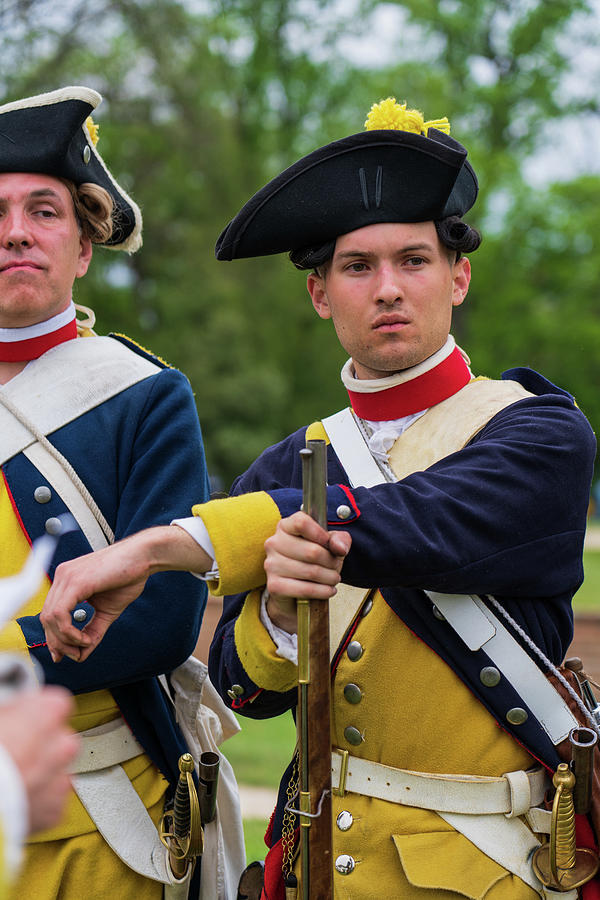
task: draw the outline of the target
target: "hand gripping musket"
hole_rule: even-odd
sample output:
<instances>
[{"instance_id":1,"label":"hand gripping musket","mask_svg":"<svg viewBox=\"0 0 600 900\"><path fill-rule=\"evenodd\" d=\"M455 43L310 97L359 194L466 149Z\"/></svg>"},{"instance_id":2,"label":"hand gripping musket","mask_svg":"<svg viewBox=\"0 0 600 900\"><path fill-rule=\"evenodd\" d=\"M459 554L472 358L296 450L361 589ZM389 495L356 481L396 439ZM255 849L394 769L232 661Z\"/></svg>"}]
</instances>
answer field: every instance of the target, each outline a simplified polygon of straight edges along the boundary
<instances>
[{"instance_id":1,"label":"hand gripping musket","mask_svg":"<svg viewBox=\"0 0 600 900\"><path fill-rule=\"evenodd\" d=\"M330 727L331 687L329 652L329 617L328 602L299 599L297 603L298 621L298 681L299 793L300 844L301 863L300 870L302 900L331 900L333 893L331 814L331 731ZM306 449L301 451L303 471L303 510L323 527L327 528L326 483L326 443L321 440L308 440Z\"/></svg>"},{"instance_id":2,"label":"hand gripping musket","mask_svg":"<svg viewBox=\"0 0 600 900\"><path fill-rule=\"evenodd\" d=\"M169 852L169 863L174 876L178 879L184 878L189 868L202 853L204 848L204 838L203 827L214 818L216 806L216 795L218 778L219 758L218 754L211 752L201 753L198 769L199 793L193 781L194 760L190 753L183 754L179 760L179 777L175 793L173 809L165 812L159 827L160 839Z\"/></svg>"}]
</instances>

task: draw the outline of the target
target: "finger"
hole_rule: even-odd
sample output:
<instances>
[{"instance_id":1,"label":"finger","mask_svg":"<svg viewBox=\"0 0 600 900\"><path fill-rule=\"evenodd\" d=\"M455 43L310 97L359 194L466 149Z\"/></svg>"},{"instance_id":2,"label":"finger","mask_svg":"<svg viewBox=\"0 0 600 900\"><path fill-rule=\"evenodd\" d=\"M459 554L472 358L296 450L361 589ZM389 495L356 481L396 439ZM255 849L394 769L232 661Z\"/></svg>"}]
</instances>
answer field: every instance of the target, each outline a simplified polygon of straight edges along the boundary
<instances>
[{"instance_id":1,"label":"finger","mask_svg":"<svg viewBox=\"0 0 600 900\"><path fill-rule=\"evenodd\" d=\"M291 559L308 564L321 566L325 568L334 568L338 562L338 557L330 552L327 547L308 539L281 532L267 539L264 544L267 557L276 556Z\"/></svg>"},{"instance_id":2,"label":"finger","mask_svg":"<svg viewBox=\"0 0 600 900\"><path fill-rule=\"evenodd\" d=\"M315 565L276 555L266 557L264 567L268 578L274 576L331 585L336 585L340 580L339 570L342 561L337 557L331 557L334 565L324 566Z\"/></svg>"},{"instance_id":3,"label":"finger","mask_svg":"<svg viewBox=\"0 0 600 900\"><path fill-rule=\"evenodd\" d=\"M274 594L284 596L304 599L327 600L336 594L336 586L290 578L284 578L277 576L268 579L267 585L269 592L273 591Z\"/></svg>"},{"instance_id":4,"label":"finger","mask_svg":"<svg viewBox=\"0 0 600 900\"><path fill-rule=\"evenodd\" d=\"M326 546L328 542L328 532L317 523L314 519L303 512L298 512L287 518L281 520L278 524L277 529L306 539L322 545Z\"/></svg>"}]
</instances>

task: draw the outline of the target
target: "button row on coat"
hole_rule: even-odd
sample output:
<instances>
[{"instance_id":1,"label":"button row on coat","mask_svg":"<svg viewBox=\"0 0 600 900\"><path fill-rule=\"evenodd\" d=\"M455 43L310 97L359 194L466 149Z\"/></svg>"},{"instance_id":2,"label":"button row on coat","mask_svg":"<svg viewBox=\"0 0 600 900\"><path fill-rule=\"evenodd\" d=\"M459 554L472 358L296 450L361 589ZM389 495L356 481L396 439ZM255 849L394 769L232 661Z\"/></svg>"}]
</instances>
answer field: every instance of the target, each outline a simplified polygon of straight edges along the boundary
<instances>
[{"instance_id":1,"label":"button row on coat","mask_svg":"<svg viewBox=\"0 0 600 900\"><path fill-rule=\"evenodd\" d=\"M481 683L486 687L495 687L501 682L501 672L494 666L485 666L480 671L479 676ZM508 722L512 725L523 725L528 719L528 714L526 710L520 707L515 707L508 710L505 717ZM445 617L434 604L432 608L433 615L441 621L445 621Z\"/></svg>"}]
</instances>

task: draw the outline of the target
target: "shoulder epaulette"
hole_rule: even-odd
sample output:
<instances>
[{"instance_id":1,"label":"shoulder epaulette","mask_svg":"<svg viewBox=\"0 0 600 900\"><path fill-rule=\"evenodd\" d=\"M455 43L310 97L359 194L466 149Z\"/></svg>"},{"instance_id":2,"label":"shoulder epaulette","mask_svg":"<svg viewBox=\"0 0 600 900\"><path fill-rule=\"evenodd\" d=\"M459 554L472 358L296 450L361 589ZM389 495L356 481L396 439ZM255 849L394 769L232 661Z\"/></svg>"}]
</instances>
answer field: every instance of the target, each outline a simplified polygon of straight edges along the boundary
<instances>
[{"instance_id":1,"label":"shoulder epaulette","mask_svg":"<svg viewBox=\"0 0 600 900\"><path fill-rule=\"evenodd\" d=\"M137 342L125 335L120 333L109 333L108 336L115 339L136 353L149 361L154 363L163 368L175 368L163 359L150 351Z\"/></svg>"}]
</instances>

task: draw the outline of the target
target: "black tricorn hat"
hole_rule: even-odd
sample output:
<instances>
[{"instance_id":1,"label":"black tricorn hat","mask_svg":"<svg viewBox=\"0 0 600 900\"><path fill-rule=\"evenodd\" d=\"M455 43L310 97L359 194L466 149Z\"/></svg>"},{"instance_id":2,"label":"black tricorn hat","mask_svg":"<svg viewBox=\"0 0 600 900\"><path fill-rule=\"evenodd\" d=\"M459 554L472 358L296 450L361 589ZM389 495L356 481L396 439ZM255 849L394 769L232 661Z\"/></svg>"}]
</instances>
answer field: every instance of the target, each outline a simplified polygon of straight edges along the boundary
<instances>
[{"instance_id":1,"label":"black tricorn hat","mask_svg":"<svg viewBox=\"0 0 600 900\"><path fill-rule=\"evenodd\" d=\"M429 127L426 134L384 128L355 134L317 149L288 168L256 193L222 232L216 244L216 255L219 260L258 256L318 246L364 226L384 222L412 222L436 220L452 215L463 215L475 203L478 187L474 171L466 160L467 152L462 145L437 128Z\"/></svg>"},{"instance_id":2,"label":"black tricorn hat","mask_svg":"<svg viewBox=\"0 0 600 900\"><path fill-rule=\"evenodd\" d=\"M104 188L112 197L115 208L113 235L104 245L111 249L133 252L141 246L142 217L138 206L117 183L108 170L96 148L94 139L86 123L89 116L102 100L101 95L92 89L80 86L70 86L55 91L27 98L0 106L0 172L32 172L68 179L78 186L83 183L94 183Z\"/></svg>"}]
</instances>

